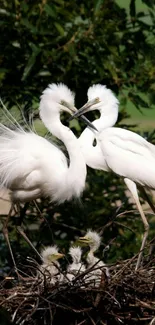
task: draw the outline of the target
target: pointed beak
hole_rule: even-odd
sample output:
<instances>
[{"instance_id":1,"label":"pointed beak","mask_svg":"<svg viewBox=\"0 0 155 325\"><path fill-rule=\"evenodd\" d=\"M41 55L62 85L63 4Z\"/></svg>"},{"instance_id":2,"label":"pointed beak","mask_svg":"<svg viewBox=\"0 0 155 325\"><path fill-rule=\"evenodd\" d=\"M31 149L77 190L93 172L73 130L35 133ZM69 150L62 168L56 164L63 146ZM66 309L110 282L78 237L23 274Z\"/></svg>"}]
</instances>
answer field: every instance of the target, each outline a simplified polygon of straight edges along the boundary
<instances>
[{"instance_id":1,"label":"pointed beak","mask_svg":"<svg viewBox=\"0 0 155 325\"><path fill-rule=\"evenodd\" d=\"M57 253L57 259L63 258L65 255L61 253Z\"/></svg>"},{"instance_id":2,"label":"pointed beak","mask_svg":"<svg viewBox=\"0 0 155 325\"><path fill-rule=\"evenodd\" d=\"M71 116L73 117L70 117L70 121L71 120L76 117L76 118L81 116L81 115L86 113L90 110L91 106L92 106L100 102L100 100L98 97L94 99L89 101L77 111Z\"/></svg>"},{"instance_id":3,"label":"pointed beak","mask_svg":"<svg viewBox=\"0 0 155 325\"><path fill-rule=\"evenodd\" d=\"M69 121L73 119L77 112L78 114L79 112L76 107L71 105L65 101L62 100L60 104L64 107L62 108L66 108L64 109L71 114L72 114L72 117L69 119L67 120ZM96 131L98 131L94 125L84 116L80 114L79 118L84 122L87 126Z\"/></svg>"},{"instance_id":4,"label":"pointed beak","mask_svg":"<svg viewBox=\"0 0 155 325\"><path fill-rule=\"evenodd\" d=\"M83 115L81 115L80 114L79 119L84 122L87 126L96 131L98 131L94 125ZM73 115L67 120L70 121L71 121L77 113L79 113L80 110L77 110L77 108L73 106L72 107L68 105L67 109L68 107L70 111L70 113Z\"/></svg>"},{"instance_id":5,"label":"pointed beak","mask_svg":"<svg viewBox=\"0 0 155 325\"><path fill-rule=\"evenodd\" d=\"M86 244L89 244L89 239L85 237L79 237L78 240L78 242Z\"/></svg>"},{"instance_id":6,"label":"pointed beak","mask_svg":"<svg viewBox=\"0 0 155 325\"><path fill-rule=\"evenodd\" d=\"M87 126L94 130L98 132L97 128L83 115L82 115L78 117L80 118L79 119L84 122Z\"/></svg>"}]
</instances>

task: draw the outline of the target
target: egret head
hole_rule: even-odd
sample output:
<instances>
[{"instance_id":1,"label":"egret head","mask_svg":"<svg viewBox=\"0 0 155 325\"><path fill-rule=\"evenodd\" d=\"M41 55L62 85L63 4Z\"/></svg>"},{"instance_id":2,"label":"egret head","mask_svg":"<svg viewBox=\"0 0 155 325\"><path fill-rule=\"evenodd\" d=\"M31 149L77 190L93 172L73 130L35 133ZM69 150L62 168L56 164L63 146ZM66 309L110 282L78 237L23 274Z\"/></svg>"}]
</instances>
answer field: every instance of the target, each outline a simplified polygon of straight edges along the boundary
<instances>
[{"instance_id":1,"label":"egret head","mask_svg":"<svg viewBox=\"0 0 155 325\"><path fill-rule=\"evenodd\" d=\"M47 102L49 102L54 104L56 105L50 105L50 108L52 111L55 110L59 112L63 110L71 114L76 112L76 108L74 106L74 101L75 95L66 85L62 83L57 83L59 84L51 83L53 84L49 84L47 88L43 91L41 98L40 105L40 111L42 108L42 104L44 104Z\"/></svg>"},{"instance_id":2,"label":"egret head","mask_svg":"<svg viewBox=\"0 0 155 325\"><path fill-rule=\"evenodd\" d=\"M46 247L46 248L42 250L41 254L43 261L43 262L48 264L54 262L59 259L63 257L65 255L60 253L59 254L57 246L50 246Z\"/></svg>"},{"instance_id":3,"label":"egret head","mask_svg":"<svg viewBox=\"0 0 155 325\"><path fill-rule=\"evenodd\" d=\"M79 246L72 246L71 248L70 246L69 253L72 258L73 262L78 263L81 261L82 250L81 249Z\"/></svg>"},{"instance_id":4,"label":"egret head","mask_svg":"<svg viewBox=\"0 0 155 325\"><path fill-rule=\"evenodd\" d=\"M87 93L88 97L88 102L83 106L79 109L77 113L74 113L73 117L71 119L74 117L78 117L87 112L94 110L98 110L105 115L108 115L115 112L118 112L118 106L119 102L113 93L110 89L107 89L105 85L97 84L90 87L89 88Z\"/></svg>"},{"instance_id":5,"label":"egret head","mask_svg":"<svg viewBox=\"0 0 155 325\"><path fill-rule=\"evenodd\" d=\"M40 112L40 116L44 121L49 120L51 119L53 114L59 116L61 111L64 111L72 115L78 111L74 105L74 101L75 95L66 85L62 83L57 83L59 84L51 83L43 92L41 98L39 110ZM88 119L83 116L81 116L81 118L84 122L85 123L93 129L96 129L91 123Z\"/></svg>"},{"instance_id":6,"label":"egret head","mask_svg":"<svg viewBox=\"0 0 155 325\"><path fill-rule=\"evenodd\" d=\"M101 238L98 233L94 231L88 230L85 236L83 237L79 237L78 241L83 244L89 246L91 250L95 252L99 247L101 243Z\"/></svg>"}]
</instances>

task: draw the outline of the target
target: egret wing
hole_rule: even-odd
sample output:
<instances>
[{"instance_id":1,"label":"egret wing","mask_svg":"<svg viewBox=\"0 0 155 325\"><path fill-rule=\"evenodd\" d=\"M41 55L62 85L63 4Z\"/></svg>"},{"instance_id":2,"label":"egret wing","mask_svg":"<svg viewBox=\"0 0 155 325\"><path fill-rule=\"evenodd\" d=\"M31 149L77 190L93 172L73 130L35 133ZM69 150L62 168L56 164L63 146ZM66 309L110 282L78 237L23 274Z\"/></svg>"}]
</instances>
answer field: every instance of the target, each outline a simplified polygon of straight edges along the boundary
<instances>
[{"instance_id":1,"label":"egret wing","mask_svg":"<svg viewBox=\"0 0 155 325\"><path fill-rule=\"evenodd\" d=\"M119 128L108 128L99 135L99 141L105 161L106 160L107 164L112 171L121 176L126 177L141 185L150 187L151 188L155 188L155 146L150 143L143 138L139 135L133 132Z\"/></svg>"},{"instance_id":2,"label":"egret wing","mask_svg":"<svg viewBox=\"0 0 155 325\"><path fill-rule=\"evenodd\" d=\"M31 187L31 181L32 183L32 188L37 185L45 182L45 175L49 172L49 177L50 177L52 168L56 167L56 169L60 174L67 166L67 161L65 155L56 146L45 139L39 136L32 132L26 132L21 129L12 130L1 124L0 125L0 184L2 188L4 186L12 189ZM29 178L29 184L27 182Z\"/></svg>"}]
</instances>

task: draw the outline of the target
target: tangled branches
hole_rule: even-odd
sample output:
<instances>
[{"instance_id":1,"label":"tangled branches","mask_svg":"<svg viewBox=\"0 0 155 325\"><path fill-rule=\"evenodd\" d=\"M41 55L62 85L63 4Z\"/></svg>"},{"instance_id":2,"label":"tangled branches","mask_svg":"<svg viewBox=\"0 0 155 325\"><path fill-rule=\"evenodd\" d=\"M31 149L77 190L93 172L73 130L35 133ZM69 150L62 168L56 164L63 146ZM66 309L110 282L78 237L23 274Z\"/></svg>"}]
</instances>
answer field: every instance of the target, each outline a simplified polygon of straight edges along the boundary
<instances>
[{"instance_id":1,"label":"tangled branches","mask_svg":"<svg viewBox=\"0 0 155 325\"><path fill-rule=\"evenodd\" d=\"M10 313L11 317L15 324L26 325L55 325L65 323L68 325L92 325L99 324L103 325L118 324L153 324L155 317L155 266L146 266L135 272L135 263L133 259L110 266L110 279L108 279L104 271L99 288L89 284L89 273L94 271L88 269L82 273L76 276L74 280L70 282L59 283L52 285L46 280L42 283L39 278L33 275L20 281L20 283L14 283L6 278L1 284L0 295L0 305ZM12 287L8 289L8 280Z\"/></svg>"}]
</instances>

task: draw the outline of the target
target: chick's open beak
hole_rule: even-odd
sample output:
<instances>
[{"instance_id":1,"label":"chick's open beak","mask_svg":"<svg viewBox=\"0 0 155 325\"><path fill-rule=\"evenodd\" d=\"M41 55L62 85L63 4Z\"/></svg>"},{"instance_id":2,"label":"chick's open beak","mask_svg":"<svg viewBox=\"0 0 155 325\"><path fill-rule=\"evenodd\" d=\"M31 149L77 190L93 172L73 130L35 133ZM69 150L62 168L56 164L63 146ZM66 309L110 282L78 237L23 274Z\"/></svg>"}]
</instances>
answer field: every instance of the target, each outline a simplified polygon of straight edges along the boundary
<instances>
[{"instance_id":1,"label":"chick's open beak","mask_svg":"<svg viewBox=\"0 0 155 325\"><path fill-rule=\"evenodd\" d=\"M65 255L61 253L57 253L56 257L57 255L57 259L63 258L64 256Z\"/></svg>"},{"instance_id":2,"label":"chick's open beak","mask_svg":"<svg viewBox=\"0 0 155 325\"><path fill-rule=\"evenodd\" d=\"M78 240L78 242L86 244L89 244L89 239L86 237L79 237Z\"/></svg>"}]
</instances>

